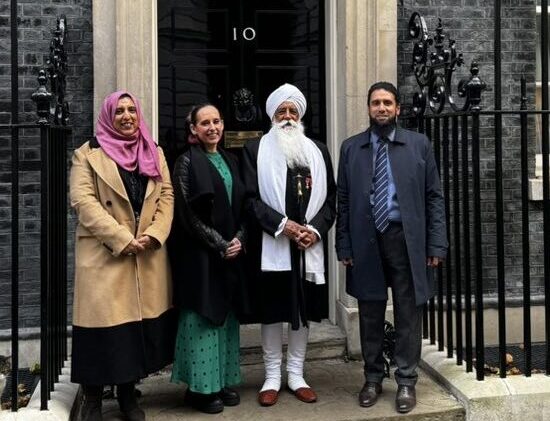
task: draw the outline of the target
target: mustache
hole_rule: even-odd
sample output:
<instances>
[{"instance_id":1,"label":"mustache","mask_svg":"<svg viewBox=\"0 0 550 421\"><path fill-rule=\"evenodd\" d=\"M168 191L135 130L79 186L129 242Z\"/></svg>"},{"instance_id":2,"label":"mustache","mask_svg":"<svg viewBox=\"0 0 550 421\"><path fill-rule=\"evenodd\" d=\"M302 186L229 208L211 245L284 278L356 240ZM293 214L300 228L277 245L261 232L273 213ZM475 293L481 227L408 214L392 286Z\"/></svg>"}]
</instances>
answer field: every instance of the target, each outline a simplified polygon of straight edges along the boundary
<instances>
[{"instance_id":1,"label":"mustache","mask_svg":"<svg viewBox=\"0 0 550 421\"><path fill-rule=\"evenodd\" d=\"M373 116L369 116L370 124L376 126L393 126L395 125L397 120L397 116L389 117L391 116L385 115L375 115ZM375 119L378 117L387 117L386 121L382 123L379 122Z\"/></svg>"},{"instance_id":2,"label":"mustache","mask_svg":"<svg viewBox=\"0 0 550 421\"><path fill-rule=\"evenodd\" d=\"M281 120L283 121L273 123L276 127L281 128L289 126L296 128L298 127L298 123L296 121L292 120Z\"/></svg>"}]
</instances>

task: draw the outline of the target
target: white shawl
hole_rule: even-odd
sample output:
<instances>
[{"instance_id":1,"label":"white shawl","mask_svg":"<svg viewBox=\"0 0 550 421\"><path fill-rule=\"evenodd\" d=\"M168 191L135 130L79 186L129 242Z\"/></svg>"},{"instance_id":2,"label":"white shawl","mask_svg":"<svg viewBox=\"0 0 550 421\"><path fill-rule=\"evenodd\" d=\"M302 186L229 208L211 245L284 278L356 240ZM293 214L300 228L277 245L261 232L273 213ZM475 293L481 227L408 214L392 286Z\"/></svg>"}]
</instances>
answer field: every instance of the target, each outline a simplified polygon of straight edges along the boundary
<instances>
[{"instance_id":1,"label":"white shawl","mask_svg":"<svg viewBox=\"0 0 550 421\"><path fill-rule=\"evenodd\" d=\"M273 128L260 140L257 162L259 191L262 201L275 210L284 215L286 211L285 201L287 177L287 165L285 157L277 144L276 135ZM310 198L305 215L307 223L319 212L325 201L327 192L326 168L321 151L310 139L304 136L304 150L308 157L312 179L312 188ZM264 232L262 242L261 271L286 271L291 270L290 241L286 236L280 235L275 238ZM306 279L317 284L325 284L325 277L323 241L321 239L305 251Z\"/></svg>"}]
</instances>

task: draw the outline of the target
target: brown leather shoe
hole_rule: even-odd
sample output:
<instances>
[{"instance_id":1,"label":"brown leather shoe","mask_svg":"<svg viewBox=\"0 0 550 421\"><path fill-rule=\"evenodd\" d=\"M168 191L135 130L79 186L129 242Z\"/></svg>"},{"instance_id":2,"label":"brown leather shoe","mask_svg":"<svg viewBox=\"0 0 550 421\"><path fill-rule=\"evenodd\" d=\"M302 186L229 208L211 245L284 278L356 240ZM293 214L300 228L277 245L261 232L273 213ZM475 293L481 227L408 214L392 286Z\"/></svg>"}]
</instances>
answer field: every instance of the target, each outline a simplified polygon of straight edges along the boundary
<instances>
[{"instance_id":1,"label":"brown leather shoe","mask_svg":"<svg viewBox=\"0 0 550 421\"><path fill-rule=\"evenodd\" d=\"M377 401L378 397L382 392L382 386L380 383L370 382L366 382L363 387L359 394L359 405L363 407L369 407L374 405Z\"/></svg>"},{"instance_id":2,"label":"brown leather shoe","mask_svg":"<svg viewBox=\"0 0 550 421\"><path fill-rule=\"evenodd\" d=\"M399 385L396 396L396 408L397 412L402 413L407 413L411 411L416 405L416 398L415 387L413 386Z\"/></svg>"},{"instance_id":3,"label":"brown leather shoe","mask_svg":"<svg viewBox=\"0 0 550 421\"><path fill-rule=\"evenodd\" d=\"M307 403L312 403L317 401L317 396L315 392L311 388L307 387L303 387L295 390L296 391L290 391L301 401Z\"/></svg>"},{"instance_id":4,"label":"brown leather shoe","mask_svg":"<svg viewBox=\"0 0 550 421\"><path fill-rule=\"evenodd\" d=\"M266 390L259 393L258 398L260 405L265 406L271 406L275 404L277 402L278 398L278 391L271 389L267 390Z\"/></svg>"}]
</instances>

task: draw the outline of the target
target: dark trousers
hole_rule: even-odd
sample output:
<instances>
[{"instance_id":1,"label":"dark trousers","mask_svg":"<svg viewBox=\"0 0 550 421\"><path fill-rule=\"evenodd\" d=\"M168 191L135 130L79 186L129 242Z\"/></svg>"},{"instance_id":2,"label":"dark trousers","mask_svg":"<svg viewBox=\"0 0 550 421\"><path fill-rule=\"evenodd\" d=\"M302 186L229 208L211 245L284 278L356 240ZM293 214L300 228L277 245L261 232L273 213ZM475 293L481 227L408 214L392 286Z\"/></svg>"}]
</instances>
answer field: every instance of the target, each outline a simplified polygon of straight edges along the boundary
<instances>
[{"instance_id":1,"label":"dark trousers","mask_svg":"<svg viewBox=\"0 0 550 421\"><path fill-rule=\"evenodd\" d=\"M391 223L386 231L378 236L378 245L380 250L387 287L391 287L392 291L396 336L395 357L397 368L395 375L396 382L401 385L415 386L418 376L416 370L420 359L421 349L422 306L416 306L414 287L403 229L401 223ZM381 383L384 375L384 359L382 354L386 301L359 301L360 333L362 352L365 365L364 369L366 380L371 382Z\"/></svg>"}]
</instances>

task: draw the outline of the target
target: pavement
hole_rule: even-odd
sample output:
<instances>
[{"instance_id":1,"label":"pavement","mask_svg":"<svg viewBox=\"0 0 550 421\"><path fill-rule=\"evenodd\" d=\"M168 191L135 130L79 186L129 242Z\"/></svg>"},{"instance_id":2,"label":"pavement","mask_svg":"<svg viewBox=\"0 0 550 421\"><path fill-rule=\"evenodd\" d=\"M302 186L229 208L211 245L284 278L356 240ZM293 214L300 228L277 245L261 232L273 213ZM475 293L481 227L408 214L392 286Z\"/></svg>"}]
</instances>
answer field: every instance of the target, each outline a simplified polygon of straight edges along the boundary
<instances>
[{"instance_id":1,"label":"pavement","mask_svg":"<svg viewBox=\"0 0 550 421\"><path fill-rule=\"evenodd\" d=\"M241 404L235 407L227 407L222 413L214 415L202 414L187 406L182 402L187 387L170 383L170 372L163 372L145 379L138 387L143 393L139 403L146 412L147 421L203 420L267 421L284 420L338 421L375 420L399 420L403 419L429 421L464 420L464 409L455 398L421 371L417 388L417 406L411 413L404 415L396 413L394 406L396 387L394 378L385 381L383 385L384 390L377 404L370 408L360 408L357 402L357 395L364 382L362 363L338 358L332 359L306 361L306 380L317 393L319 398L316 403L308 404L298 401L290 392L283 390L280 394L278 403L271 407L261 407L257 402L257 392L263 381L263 364L242 365L243 384L237 388L241 395ZM123 421L116 400L105 400L103 409L105 421Z\"/></svg>"}]
</instances>

